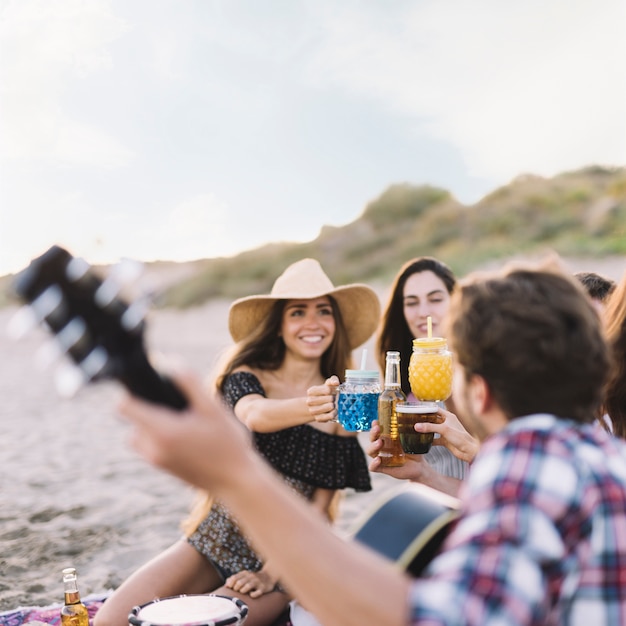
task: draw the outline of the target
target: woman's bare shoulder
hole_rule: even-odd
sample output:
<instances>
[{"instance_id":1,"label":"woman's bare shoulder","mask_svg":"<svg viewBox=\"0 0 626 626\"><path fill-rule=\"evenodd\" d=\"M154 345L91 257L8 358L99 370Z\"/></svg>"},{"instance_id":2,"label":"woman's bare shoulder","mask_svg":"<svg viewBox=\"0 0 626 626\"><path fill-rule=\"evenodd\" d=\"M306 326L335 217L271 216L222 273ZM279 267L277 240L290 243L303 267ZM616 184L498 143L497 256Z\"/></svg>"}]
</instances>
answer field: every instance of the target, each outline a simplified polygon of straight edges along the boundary
<instances>
[{"instance_id":1,"label":"woman's bare shoulder","mask_svg":"<svg viewBox=\"0 0 626 626\"><path fill-rule=\"evenodd\" d=\"M265 389L270 383L268 376L268 372L260 369L251 367L247 365L241 365L234 369L230 374L243 373L248 373L254 375L261 384Z\"/></svg>"}]
</instances>

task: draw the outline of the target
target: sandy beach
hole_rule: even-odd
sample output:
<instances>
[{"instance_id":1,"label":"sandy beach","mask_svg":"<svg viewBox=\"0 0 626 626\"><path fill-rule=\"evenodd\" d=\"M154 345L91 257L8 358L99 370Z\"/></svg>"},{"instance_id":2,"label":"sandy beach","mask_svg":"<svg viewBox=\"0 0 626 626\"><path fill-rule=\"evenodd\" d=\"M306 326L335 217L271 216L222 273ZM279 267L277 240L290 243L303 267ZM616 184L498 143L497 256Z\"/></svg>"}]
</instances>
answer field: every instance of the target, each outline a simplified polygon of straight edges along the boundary
<instances>
[{"instance_id":1,"label":"sandy beach","mask_svg":"<svg viewBox=\"0 0 626 626\"><path fill-rule=\"evenodd\" d=\"M136 568L176 540L180 533L179 524L194 497L192 488L146 464L131 449L127 442L127 426L115 416L115 406L121 390L116 383L101 383L84 387L73 399L62 399L55 390L53 369L41 370L37 365L37 351L49 336L39 328L18 342L9 339L5 330L16 309L0 309L1 398L0 424L0 611L20 606L45 605L62 600L61 570L69 565L77 567L82 595L105 592L116 587ZM228 302L217 301L186 311L167 310L150 313L146 342L151 351L182 359L202 376L210 374L220 353L231 343L227 330ZM373 475L374 490L366 494L347 493L340 512L339 527L345 530L357 515L398 482L381 475ZM626 267L626 259L614 259L604 263L570 262L571 271L595 270L619 280ZM371 355L367 366L375 366Z\"/></svg>"},{"instance_id":2,"label":"sandy beach","mask_svg":"<svg viewBox=\"0 0 626 626\"><path fill-rule=\"evenodd\" d=\"M82 595L104 592L119 585L133 570L176 540L180 534L179 525L193 498L193 490L178 480L147 465L131 449L127 442L127 426L115 416L115 406L122 389L115 383L99 383L84 387L71 399L60 398L54 383L54 368L42 371L37 365L37 352L50 336L39 328L18 342L8 338L5 330L16 309L0 310L0 352L2 356L0 436L0 611L20 606L45 605L62 600L61 570L69 565L77 567ZM227 330L228 302L215 302L187 311L161 311L152 313L148 321L146 343L152 351L183 360L204 376L211 371L220 352L231 343ZM339 523L344 529L375 495L347 493ZM374 476L375 493L390 484L386 476Z\"/></svg>"}]
</instances>

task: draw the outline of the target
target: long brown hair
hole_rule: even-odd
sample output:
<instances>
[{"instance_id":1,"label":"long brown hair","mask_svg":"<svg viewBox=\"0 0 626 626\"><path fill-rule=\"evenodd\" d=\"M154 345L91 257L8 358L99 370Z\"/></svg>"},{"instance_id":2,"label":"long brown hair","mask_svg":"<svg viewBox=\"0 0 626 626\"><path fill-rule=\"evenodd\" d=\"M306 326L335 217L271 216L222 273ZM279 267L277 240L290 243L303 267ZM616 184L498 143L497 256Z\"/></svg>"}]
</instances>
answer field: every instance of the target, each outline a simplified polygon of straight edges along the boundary
<instances>
[{"instance_id":1,"label":"long brown hair","mask_svg":"<svg viewBox=\"0 0 626 626\"><path fill-rule=\"evenodd\" d=\"M251 334L236 345L233 352L218 376L216 382L217 389L221 392L226 378L235 370L244 365L252 368L271 371L279 368L284 360L286 347L280 335L283 313L288 300L277 300L272 307L269 314L263 321ZM352 358L347 335L339 307L332 296L327 296L330 302L335 322L335 333L333 341L330 346L322 356L320 364L320 372L324 379L336 374L342 381L346 370L352 366Z\"/></svg>"},{"instance_id":2,"label":"long brown hair","mask_svg":"<svg viewBox=\"0 0 626 626\"><path fill-rule=\"evenodd\" d=\"M603 408L604 412L611 418L613 434L626 439L626 272L622 279L608 299L603 315L605 334L611 350L611 367L608 381L605 390Z\"/></svg>"},{"instance_id":3,"label":"long brown hair","mask_svg":"<svg viewBox=\"0 0 626 626\"><path fill-rule=\"evenodd\" d=\"M457 281L451 269L444 263L432 257L423 256L410 260L403 265L393 281L391 291L387 305L383 313L379 329L376 347L376 355L381 371L385 372L385 360L387 351L392 350L400 352L401 366L401 387L407 394L410 389L408 378L408 365L412 350L412 342L414 338L405 319L403 294L406 281L414 274L426 271L431 271L442 280L448 293L452 294Z\"/></svg>"}]
</instances>

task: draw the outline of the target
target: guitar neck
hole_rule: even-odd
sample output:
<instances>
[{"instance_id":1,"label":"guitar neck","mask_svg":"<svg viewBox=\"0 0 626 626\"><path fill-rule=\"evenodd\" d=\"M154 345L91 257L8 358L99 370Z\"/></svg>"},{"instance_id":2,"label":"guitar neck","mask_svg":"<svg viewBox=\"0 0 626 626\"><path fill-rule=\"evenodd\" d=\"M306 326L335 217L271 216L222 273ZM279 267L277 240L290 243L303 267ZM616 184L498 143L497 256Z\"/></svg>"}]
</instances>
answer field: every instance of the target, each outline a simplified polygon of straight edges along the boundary
<instances>
[{"instance_id":1,"label":"guitar neck","mask_svg":"<svg viewBox=\"0 0 626 626\"><path fill-rule=\"evenodd\" d=\"M179 410L185 409L188 405L187 399L171 380L157 371L150 363L145 352L141 351L133 355L134 360L124 364L120 369L118 380L133 394L151 402Z\"/></svg>"}]
</instances>

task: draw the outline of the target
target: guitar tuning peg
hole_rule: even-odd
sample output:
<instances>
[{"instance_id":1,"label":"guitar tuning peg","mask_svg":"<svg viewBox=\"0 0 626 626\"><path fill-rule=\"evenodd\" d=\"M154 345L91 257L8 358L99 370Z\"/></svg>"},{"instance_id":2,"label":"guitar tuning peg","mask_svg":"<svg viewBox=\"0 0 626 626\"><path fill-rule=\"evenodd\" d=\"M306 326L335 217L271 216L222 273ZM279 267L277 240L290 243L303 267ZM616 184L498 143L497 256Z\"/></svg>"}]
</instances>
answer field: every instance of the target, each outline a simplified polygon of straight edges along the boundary
<instances>
[{"instance_id":1,"label":"guitar tuning peg","mask_svg":"<svg viewBox=\"0 0 626 626\"><path fill-rule=\"evenodd\" d=\"M56 339L50 338L37 349L34 358L36 366L42 371L44 371L51 367L54 363L58 361L64 353Z\"/></svg>"},{"instance_id":2,"label":"guitar tuning peg","mask_svg":"<svg viewBox=\"0 0 626 626\"><path fill-rule=\"evenodd\" d=\"M14 340L18 340L23 338L39 324L39 321L36 315L30 306L26 305L19 308L16 312L10 319L6 329L8 337Z\"/></svg>"},{"instance_id":3,"label":"guitar tuning peg","mask_svg":"<svg viewBox=\"0 0 626 626\"><path fill-rule=\"evenodd\" d=\"M144 301L134 301L126 310L122 316L120 321L123 328L129 332L133 332L140 327L146 316L148 309L148 303Z\"/></svg>"},{"instance_id":4,"label":"guitar tuning peg","mask_svg":"<svg viewBox=\"0 0 626 626\"><path fill-rule=\"evenodd\" d=\"M109 275L119 283L124 286L129 285L136 281L143 272L144 266L140 261L128 258L123 258L122 260L111 268Z\"/></svg>"},{"instance_id":5,"label":"guitar tuning peg","mask_svg":"<svg viewBox=\"0 0 626 626\"><path fill-rule=\"evenodd\" d=\"M110 269L109 273L97 290L95 295L95 299L98 305L103 308L107 307L125 287L129 286L136 281L143 271L143 263L125 258Z\"/></svg>"},{"instance_id":6,"label":"guitar tuning peg","mask_svg":"<svg viewBox=\"0 0 626 626\"><path fill-rule=\"evenodd\" d=\"M98 306L104 309L114 300L121 290L122 285L111 277L107 277L98 288L94 295L94 300Z\"/></svg>"},{"instance_id":7,"label":"guitar tuning peg","mask_svg":"<svg viewBox=\"0 0 626 626\"><path fill-rule=\"evenodd\" d=\"M59 395L65 398L72 398L82 386L88 381L80 368L69 362L65 362L56 370L54 378L55 386Z\"/></svg>"},{"instance_id":8,"label":"guitar tuning peg","mask_svg":"<svg viewBox=\"0 0 626 626\"><path fill-rule=\"evenodd\" d=\"M68 279L72 282L78 281L90 271L90 265L86 260L80 257L72 257L67 263L65 270L65 273Z\"/></svg>"}]
</instances>

